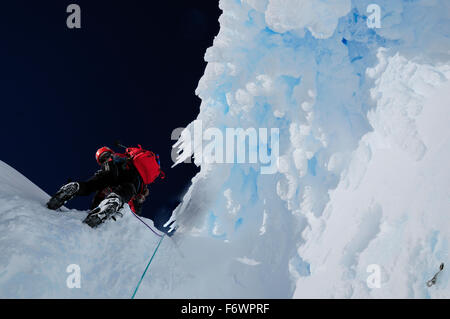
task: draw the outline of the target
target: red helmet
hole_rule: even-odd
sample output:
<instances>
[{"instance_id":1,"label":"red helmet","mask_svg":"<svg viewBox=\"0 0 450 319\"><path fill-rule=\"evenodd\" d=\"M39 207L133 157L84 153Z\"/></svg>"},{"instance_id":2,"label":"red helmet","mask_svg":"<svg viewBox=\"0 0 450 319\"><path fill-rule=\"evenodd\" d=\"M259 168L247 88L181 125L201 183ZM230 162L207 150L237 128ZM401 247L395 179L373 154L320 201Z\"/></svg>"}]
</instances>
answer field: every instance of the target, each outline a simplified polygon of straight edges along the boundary
<instances>
[{"instance_id":1,"label":"red helmet","mask_svg":"<svg viewBox=\"0 0 450 319\"><path fill-rule=\"evenodd\" d=\"M109 148L105 146L100 148L99 148L96 153L96 159L99 165L101 165L102 161L101 159L108 153L111 155L114 154L114 151Z\"/></svg>"}]
</instances>

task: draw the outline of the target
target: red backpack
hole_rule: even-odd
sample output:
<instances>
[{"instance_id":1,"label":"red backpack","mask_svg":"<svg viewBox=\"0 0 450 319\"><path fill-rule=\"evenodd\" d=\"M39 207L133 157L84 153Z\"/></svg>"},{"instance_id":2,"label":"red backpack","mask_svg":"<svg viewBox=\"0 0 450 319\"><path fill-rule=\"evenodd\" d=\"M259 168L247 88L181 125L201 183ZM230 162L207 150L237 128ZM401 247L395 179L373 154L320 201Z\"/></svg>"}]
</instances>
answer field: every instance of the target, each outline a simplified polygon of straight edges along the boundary
<instances>
[{"instance_id":1,"label":"red backpack","mask_svg":"<svg viewBox=\"0 0 450 319\"><path fill-rule=\"evenodd\" d=\"M134 165L143 179L144 184L151 184L156 178L160 177L163 179L165 176L160 166L159 159L159 155L155 155L153 152L143 149L140 144L138 147L132 147L126 148L126 153L132 161Z\"/></svg>"}]
</instances>

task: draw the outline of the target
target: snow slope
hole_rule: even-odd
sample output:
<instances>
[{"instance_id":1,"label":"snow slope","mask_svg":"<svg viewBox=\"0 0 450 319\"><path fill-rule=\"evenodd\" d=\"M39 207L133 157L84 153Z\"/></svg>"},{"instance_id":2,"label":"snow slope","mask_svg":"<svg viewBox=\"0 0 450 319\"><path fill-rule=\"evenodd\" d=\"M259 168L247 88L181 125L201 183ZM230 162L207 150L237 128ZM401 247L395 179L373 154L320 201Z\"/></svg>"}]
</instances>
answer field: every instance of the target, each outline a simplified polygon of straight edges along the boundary
<instances>
[{"instance_id":1,"label":"snow slope","mask_svg":"<svg viewBox=\"0 0 450 319\"><path fill-rule=\"evenodd\" d=\"M104 230L97 232L80 223L87 213L72 211L57 212L48 210L44 205L49 196L16 171L4 163L0 161L0 245L2 253L0 257L0 298L77 298L100 297L126 297L131 295L139 273L146 262L149 246L156 240L132 219L126 217L121 220L123 227L106 226ZM81 289L69 289L65 283L69 274L66 270L71 263L81 266ZM136 254L139 250L146 251L143 255ZM129 256L124 256L124 251L130 251ZM131 245L136 251L128 249Z\"/></svg>"},{"instance_id":2,"label":"snow slope","mask_svg":"<svg viewBox=\"0 0 450 319\"><path fill-rule=\"evenodd\" d=\"M274 174L261 174L261 163L215 163L195 156L195 163L202 168L172 216L180 227L175 237L164 239L137 296L143 298L450 298L448 263L450 184L449 172L450 24L450 2L443 0L376 0L381 9L381 29L367 27L367 7L374 1L326 0L221 0L220 32L204 56L208 63L196 92L202 100L198 117L204 128L279 128L279 156ZM95 230L80 223L87 212L74 211L54 212L44 208L47 195L7 165L0 163L0 297L129 298L159 239L127 211L122 219ZM186 137L195 130L192 122L176 144L180 149L179 164L200 146ZM72 263L81 267L81 288L66 288L67 268ZM447 264L434 287L425 286L442 261ZM374 265L380 269L380 285L375 288L367 285Z\"/></svg>"},{"instance_id":3,"label":"snow slope","mask_svg":"<svg viewBox=\"0 0 450 319\"><path fill-rule=\"evenodd\" d=\"M115 222L111 221L94 230L81 222L88 212L64 209L61 213L49 210L44 206L49 196L22 175L0 160L0 266L0 298L130 298L159 240L156 236L134 217L128 208L124 209L124 217ZM222 241L177 234L172 238L165 237L135 298L202 298L241 297L250 296L262 298L272 294L254 274L248 272L249 268L258 267L250 260L233 258L239 253L239 249ZM81 280L81 288L68 288L67 281L73 270L68 271L68 266L74 264L80 266ZM243 285L237 276L245 276L255 284ZM152 225L151 220L144 220L147 224Z\"/></svg>"}]
</instances>

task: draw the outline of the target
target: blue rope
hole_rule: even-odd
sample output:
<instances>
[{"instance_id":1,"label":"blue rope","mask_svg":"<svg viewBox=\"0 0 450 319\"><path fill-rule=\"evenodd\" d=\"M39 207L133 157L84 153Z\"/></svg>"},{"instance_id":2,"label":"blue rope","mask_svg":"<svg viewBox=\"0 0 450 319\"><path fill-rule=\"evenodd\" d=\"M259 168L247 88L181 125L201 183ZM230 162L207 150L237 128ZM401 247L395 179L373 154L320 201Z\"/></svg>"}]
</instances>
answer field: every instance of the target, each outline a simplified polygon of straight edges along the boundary
<instances>
[{"instance_id":1,"label":"blue rope","mask_svg":"<svg viewBox=\"0 0 450 319\"><path fill-rule=\"evenodd\" d=\"M162 241L165 235L163 235L160 239L158 244L156 248L153 253L153 254L148 263L137 285L131 298L132 299L134 299L135 296L143 279L144 278L147 271L158 249L159 248Z\"/></svg>"}]
</instances>

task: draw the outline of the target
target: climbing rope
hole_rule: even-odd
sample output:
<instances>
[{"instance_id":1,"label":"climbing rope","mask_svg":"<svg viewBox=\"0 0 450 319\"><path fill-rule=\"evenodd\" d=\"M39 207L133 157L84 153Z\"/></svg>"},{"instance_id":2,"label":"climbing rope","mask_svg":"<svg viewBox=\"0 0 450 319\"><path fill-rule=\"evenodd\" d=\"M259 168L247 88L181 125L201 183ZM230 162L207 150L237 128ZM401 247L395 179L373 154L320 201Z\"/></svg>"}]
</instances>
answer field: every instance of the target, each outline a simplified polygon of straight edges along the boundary
<instances>
[{"instance_id":1,"label":"climbing rope","mask_svg":"<svg viewBox=\"0 0 450 319\"><path fill-rule=\"evenodd\" d=\"M155 231L144 221L136 214L132 211L131 211L134 216L139 220L149 229L157 236L161 238L160 239L157 246L152 255L140 279L137 285L131 298L133 300L139 288L142 281L145 276L148 269L155 255L158 250L163 239L165 235L166 234L163 235L159 234Z\"/></svg>"},{"instance_id":2,"label":"climbing rope","mask_svg":"<svg viewBox=\"0 0 450 319\"><path fill-rule=\"evenodd\" d=\"M432 279L427 282L427 286L430 287L434 285L435 284L436 284L437 277L440 272L444 269L444 263L441 263L440 268L439 266L439 271L434 275Z\"/></svg>"},{"instance_id":3,"label":"climbing rope","mask_svg":"<svg viewBox=\"0 0 450 319\"><path fill-rule=\"evenodd\" d=\"M132 211L133 215L139 220L148 228L157 236L159 237L163 237L163 235L159 234L155 231L146 223L136 214Z\"/></svg>"},{"instance_id":4,"label":"climbing rope","mask_svg":"<svg viewBox=\"0 0 450 319\"><path fill-rule=\"evenodd\" d=\"M157 251L160 246L161 243L165 235L161 236L160 235L160 239L156 248L153 253L138 283L131 298L131 299L135 299L134 298L146 273Z\"/></svg>"}]
</instances>

